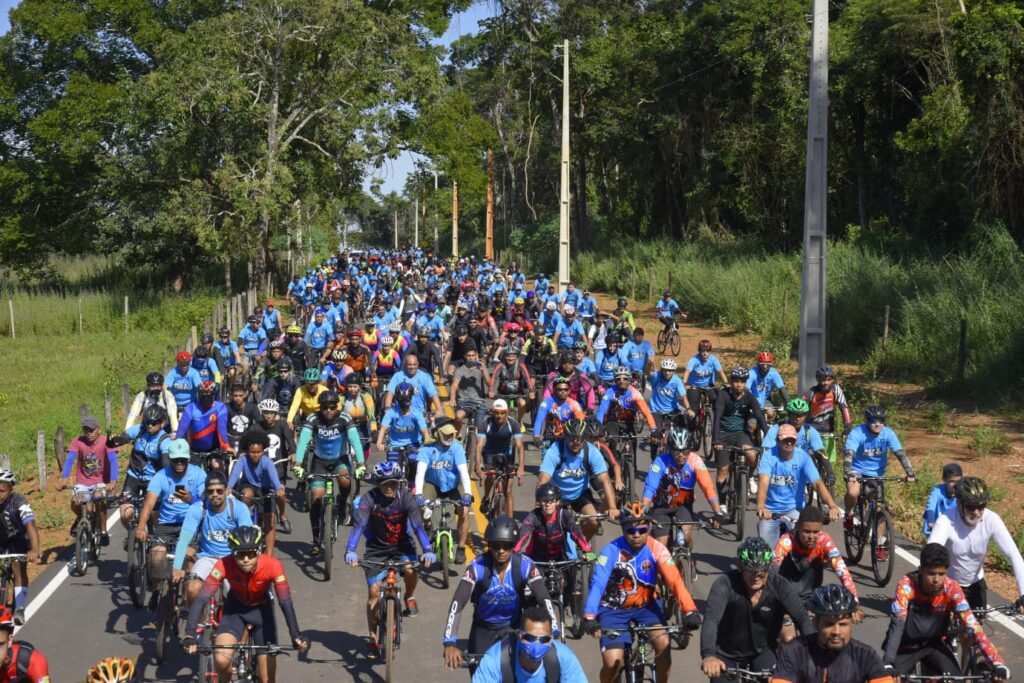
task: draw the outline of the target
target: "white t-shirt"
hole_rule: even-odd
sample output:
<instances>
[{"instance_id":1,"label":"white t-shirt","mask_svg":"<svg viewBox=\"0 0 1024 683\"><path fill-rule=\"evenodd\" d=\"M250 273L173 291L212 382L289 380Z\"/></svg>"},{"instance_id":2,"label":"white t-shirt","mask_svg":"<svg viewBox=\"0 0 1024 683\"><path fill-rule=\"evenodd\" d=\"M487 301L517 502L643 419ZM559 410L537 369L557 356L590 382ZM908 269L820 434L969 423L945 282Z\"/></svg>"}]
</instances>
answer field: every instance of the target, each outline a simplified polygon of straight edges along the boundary
<instances>
[{"instance_id":1,"label":"white t-shirt","mask_svg":"<svg viewBox=\"0 0 1024 683\"><path fill-rule=\"evenodd\" d=\"M963 520L958 508L954 507L944 514L939 516L927 541L943 545L950 551L951 560L948 576L964 588L984 578L984 563L990 541L994 538L998 546L1011 562L1019 593L1024 595L1024 560L1007 528L998 514L986 508L983 513L982 520L975 526L969 526Z\"/></svg>"}]
</instances>

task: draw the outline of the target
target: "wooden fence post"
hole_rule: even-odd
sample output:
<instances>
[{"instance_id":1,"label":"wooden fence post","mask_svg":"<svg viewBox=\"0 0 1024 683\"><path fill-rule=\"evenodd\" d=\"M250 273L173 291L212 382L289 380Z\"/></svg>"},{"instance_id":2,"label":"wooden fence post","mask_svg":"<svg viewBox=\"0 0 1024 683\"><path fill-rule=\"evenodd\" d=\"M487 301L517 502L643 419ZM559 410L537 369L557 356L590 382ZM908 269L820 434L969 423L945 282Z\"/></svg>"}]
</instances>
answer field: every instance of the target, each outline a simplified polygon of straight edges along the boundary
<instances>
[{"instance_id":1,"label":"wooden fence post","mask_svg":"<svg viewBox=\"0 0 1024 683\"><path fill-rule=\"evenodd\" d=\"M653 268L648 268L648 279L647 298L649 302L653 297L654 292L653 287Z\"/></svg>"},{"instance_id":2,"label":"wooden fence post","mask_svg":"<svg viewBox=\"0 0 1024 683\"><path fill-rule=\"evenodd\" d=\"M7 469L11 468L10 460L10 456L5 453L0 453L0 467Z\"/></svg>"},{"instance_id":3,"label":"wooden fence post","mask_svg":"<svg viewBox=\"0 0 1024 683\"><path fill-rule=\"evenodd\" d=\"M83 403L79 405L80 419L84 419L88 414L88 409L87 405Z\"/></svg>"},{"instance_id":4,"label":"wooden fence post","mask_svg":"<svg viewBox=\"0 0 1024 683\"><path fill-rule=\"evenodd\" d=\"M788 316L789 294L788 289L784 291L782 309L782 332L784 336L788 334Z\"/></svg>"},{"instance_id":5,"label":"wooden fence post","mask_svg":"<svg viewBox=\"0 0 1024 683\"><path fill-rule=\"evenodd\" d=\"M13 299L9 297L8 302L9 306L10 322L10 335L12 339L16 339L15 326L15 320L13 303Z\"/></svg>"},{"instance_id":6,"label":"wooden fence post","mask_svg":"<svg viewBox=\"0 0 1024 683\"><path fill-rule=\"evenodd\" d=\"M120 385L124 417L127 417L130 411L131 401L130 389L128 384L124 383Z\"/></svg>"},{"instance_id":7,"label":"wooden fence post","mask_svg":"<svg viewBox=\"0 0 1024 683\"><path fill-rule=\"evenodd\" d=\"M882 349L884 354L887 350L887 343L889 334L890 314L890 306L886 305L885 309L882 340Z\"/></svg>"},{"instance_id":8,"label":"wooden fence post","mask_svg":"<svg viewBox=\"0 0 1024 683\"><path fill-rule=\"evenodd\" d=\"M967 319L963 317L960 321L959 338L959 344L956 375L958 385L962 384L964 380L966 360L967 350Z\"/></svg>"},{"instance_id":9,"label":"wooden fence post","mask_svg":"<svg viewBox=\"0 0 1024 683\"><path fill-rule=\"evenodd\" d=\"M109 430L112 422L111 399L105 390L104 395L104 411L106 428Z\"/></svg>"},{"instance_id":10,"label":"wooden fence post","mask_svg":"<svg viewBox=\"0 0 1024 683\"><path fill-rule=\"evenodd\" d=\"M46 492L47 474L46 459L45 438L45 434L44 430L38 430L37 435L36 452L39 477L39 487L41 492Z\"/></svg>"},{"instance_id":11,"label":"wooden fence post","mask_svg":"<svg viewBox=\"0 0 1024 683\"><path fill-rule=\"evenodd\" d=\"M197 326L191 326L191 340L192 348L194 349L198 347L198 333Z\"/></svg>"},{"instance_id":12,"label":"wooden fence post","mask_svg":"<svg viewBox=\"0 0 1024 683\"><path fill-rule=\"evenodd\" d=\"M124 329L126 335L129 331L129 299L128 295L124 295Z\"/></svg>"},{"instance_id":13,"label":"wooden fence post","mask_svg":"<svg viewBox=\"0 0 1024 683\"><path fill-rule=\"evenodd\" d=\"M62 472L64 467L65 457L64 443L65 435L64 429L62 426L58 426L54 439L54 452L58 471Z\"/></svg>"}]
</instances>

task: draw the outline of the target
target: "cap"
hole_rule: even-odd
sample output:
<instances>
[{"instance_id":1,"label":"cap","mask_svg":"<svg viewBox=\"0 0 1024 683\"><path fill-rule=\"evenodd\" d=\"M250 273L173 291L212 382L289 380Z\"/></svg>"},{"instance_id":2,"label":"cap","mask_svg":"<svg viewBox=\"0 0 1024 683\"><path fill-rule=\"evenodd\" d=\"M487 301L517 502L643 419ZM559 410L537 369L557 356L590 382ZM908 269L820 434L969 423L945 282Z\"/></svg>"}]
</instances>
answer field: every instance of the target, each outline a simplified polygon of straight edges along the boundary
<instances>
[{"instance_id":1,"label":"cap","mask_svg":"<svg viewBox=\"0 0 1024 683\"><path fill-rule=\"evenodd\" d=\"M101 426L97 418L91 415L85 415L81 421L81 426L86 427L92 430L98 429Z\"/></svg>"},{"instance_id":2,"label":"cap","mask_svg":"<svg viewBox=\"0 0 1024 683\"><path fill-rule=\"evenodd\" d=\"M508 411L508 406L507 402L503 399L495 399L492 406L494 410Z\"/></svg>"},{"instance_id":3,"label":"cap","mask_svg":"<svg viewBox=\"0 0 1024 683\"><path fill-rule=\"evenodd\" d=\"M777 441L781 442L781 441L789 439L796 440L798 435L796 430L791 424L782 424L779 428L777 436Z\"/></svg>"},{"instance_id":4,"label":"cap","mask_svg":"<svg viewBox=\"0 0 1024 683\"><path fill-rule=\"evenodd\" d=\"M274 306L275 304L274 300L270 299L268 299L266 303L267 306Z\"/></svg>"},{"instance_id":5,"label":"cap","mask_svg":"<svg viewBox=\"0 0 1024 683\"><path fill-rule=\"evenodd\" d=\"M168 457L171 459L188 459L190 456L190 446L188 441L184 439L172 439L168 446Z\"/></svg>"},{"instance_id":6,"label":"cap","mask_svg":"<svg viewBox=\"0 0 1024 683\"><path fill-rule=\"evenodd\" d=\"M441 434L454 436L456 433L456 429L454 425L450 424L445 424L438 428L437 433Z\"/></svg>"},{"instance_id":7,"label":"cap","mask_svg":"<svg viewBox=\"0 0 1024 683\"><path fill-rule=\"evenodd\" d=\"M944 466L942 470L942 478L944 479L953 476L962 477L963 473L961 465L957 463L949 463Z\"/></svg>"}]
</instances>

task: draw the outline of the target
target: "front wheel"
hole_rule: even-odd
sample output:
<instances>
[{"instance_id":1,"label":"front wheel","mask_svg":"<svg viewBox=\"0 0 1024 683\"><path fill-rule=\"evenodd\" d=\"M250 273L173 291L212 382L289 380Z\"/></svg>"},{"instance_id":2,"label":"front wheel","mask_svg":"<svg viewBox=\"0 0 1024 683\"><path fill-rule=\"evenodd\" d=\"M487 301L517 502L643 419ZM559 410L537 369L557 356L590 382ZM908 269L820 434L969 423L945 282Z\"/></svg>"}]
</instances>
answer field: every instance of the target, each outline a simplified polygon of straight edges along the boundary
<instances>
[{"instance_id":1,"label":"front wheel","mask_svg":"<svg viewBox=\"0 0 1024 683\"><path fill-rule=\"evenodd\" d=\"M855 506L852 517L852 521L856 523L846 530L844 521L844 538L847 554L847 562L850 564L857 564L862 557L865 544L865 538L863 532L864 527L861 523L864 518L864 511L865 505L863 500L859 500Z\"/></svg>"},{"instance_id":2,"label":"front wheel","mask_svg":"<svg viewBox=\"0 0 1024 683\"><path fill-rule=\"evenodd\" d=\"M669 343L670 349L673 355L679 355L681 351L681 337L678 331L673 330L671 334L670 345Z\"/></svg>"},{"instance_id":3,"label":"front wheel","mask_svg":"<svg viewBox=\"0 0 1024 683\"><path fill-rule=\"evenodd\" d=\"M735 491L735 503L734 512L736 517L737 533L739 539L745 538L744 534L745 530L746 508L746 504L748 492L748 474L744 471L737 471L735 479L736 486Z\"/></svg>"},{"instance_id":4,"label":"front wheel","mask_svg":"<svg viewBox=\"0 0 1024 683\"><path fill-rule=\"evenodd\" d=\"M324 581L330 581L332 574L333 535L334 521L334 506L333 501L328 501L325 496L322 507L323 511L322 540L321 541L323 550L324 568Z\"/></svg>"},{"instance_id":5,"label":"front wheel","mask_svg":"<svg viewBox=\"0 0 1024 683\"><path fill-rule=\"evenodd\" d=\"M136 527L132 526L128 531L128 581L129 593L132 604L137 609L143 608L146 603L146 596L148 587L146 573L146 555L145 544L141 544L136 541L134 531Z\"/></svg>"},{"instance_id":6,"label":"front wheel","mask_svg":"<svg viewBox=\"0 0 1024 683\"><path fill-rule=\"evenodd\" d=\"M392 683L392 666L394 658L395 642L397 636L396 631L396 609L397 601L388 598L385 602L385 635L382 643L384 650L384 655L386 671L385 677L386 683Z\"/></svg>"},{"instance_id":7,"label":"front wheel","mask_svg":"<svg viewBox=\"0 0 1024 683\"><path fill-rule=\"evenodd\" d=\"M895 549L895 545L893 537L892 522L889 512L885 508L877 510L873 517L871 534L872 542L872 568L875 580L879 587L886 587L891 579L894 569L894 562L893 553Z\"/></svg>"},{"instance_id":8,"label":"front wheel","mask_svg":"<svg viewBox=\"0 0 1024 683\"><path fill-rule=\"evenodd\" d=\"M451 554L451 540L448 533L440 533L437 545L437 549L441 566L441 584L442 588L447 590L450 585L450 578L449 573L451 561L450 552Z\"/></svg>"},{"instance_id":9,"label":"front wheel","mask_svg":"<svg viewBox=\"0 0 1024 683\"><path fill-rule=\"evenodd\" d=\"M573 621L570 625L570 633L577 639L582 638L584 631L583 615L593 568L592 564L586 563L579 566L575 572L576 580L570 598L570 608L573 615Z\"/></svg>"},{"instance_id":10,"label":"front wheel","mask_svg":"<svg viewBox=\"0 0 1024 683\"><path fill-rule=\"evenodd\" d=\"M165 579L161 586L157 610L156 660L160 664L164 663L168 645L175 622L175 606L172 593L170 589L170 579Z\"/></svg>"},{"instance_id":11,"label":"front wheel","mask_svg":"<svg viewBox=\"0 0 1024 683\"><path fill-rule=\"evenodd\" d=\"M667 330L664 328L659 331L656 342L657 350L659 355L664 355L667 343Z\"/></svg>"},{"instance_id":12,"label":"front wheel","mask_svg":"<svg viewBox=\"0 0 1024 683\"><path fill-rule=\"evenodd\" d=\"M84 576L89 565L91 556L91 535L87 519L83 517L76 531L75 551L74 553L73 568L69 568L69 572L74 576Z\"/></svg>"},{"instance_id":13,"label":"front wheel","mask_svg":"<svg viewBox=\"0 0 1024 683\"><path fill-rule=\"evenodd\" d=\"M624 485L623 490L616 493L618 504L619 509L632 502L633 488L633 473L628 458L623 458L620 464L622 481Z\"/></svg>"},{"instance_id":14,"label":"front wheel","mask_svg":"<svg viewBox=\"0 0 1024 683\"><path fill-rule=\"evenodd\" d=\"M198 680L201 683L217 683L218 679L213 663L213 656L212 652L204 652L199 655ZM200 639L200 647L204 649L213 646L213 631L209 626L203 629Z\"/></svg>"}]
</instances>

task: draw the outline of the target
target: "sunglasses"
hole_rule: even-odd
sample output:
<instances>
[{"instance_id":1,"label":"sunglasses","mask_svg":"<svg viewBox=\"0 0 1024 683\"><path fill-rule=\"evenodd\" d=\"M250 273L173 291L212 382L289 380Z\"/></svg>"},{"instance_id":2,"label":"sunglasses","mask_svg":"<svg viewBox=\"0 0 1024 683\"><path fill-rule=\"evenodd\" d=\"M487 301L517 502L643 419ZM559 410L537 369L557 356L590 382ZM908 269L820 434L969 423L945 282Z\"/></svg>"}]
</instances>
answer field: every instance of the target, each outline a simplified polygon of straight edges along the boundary
<instances>
[{"instance_id":1,"label":"sunglasses","mask_svg":"<svg viewBox=\"0 0 1024 683\"><path fill-rule=\"evenodd\" d=\"M148 420L144 423L148 426L155 426L159 425L163 423L163 420Z\"/></svg>"},{"instance_id":2,"label":"sunglasses","mask_svg":"<svg viewBox=\"0 0 1024 683\"><path fill-rule=\"evenodd\" d=\"M881 424L885 424L885 419L873 418L869 420L868 419L868 424L871 425Z\"/></svg>"},{"instance_id":3,"label":"sunglasses","mask_svg":"<svg viewBox=\"0 0 1024 683\"><path fill-rule=\"evenodd\" d=\"M236 551L234 554L235 557L239 559L255 559L258 555L258 551L252 550L248 551Z\"/></svg>"},{"instance_id":4,"label":"sunglasses","mask_svg":"<svg viewBox=\"0 0 1024 683\"><path fill-rule=\"evenodd\" d=\"M501 551L510 551L513 549L513 545L509 543L502 543L490 543L488 547L492 550Z\"/></svg>"},{"instance_id":5,"label":"sunglasses","mask_svg":"<svg viewBox=\"0 0 1024 683\"><path fill-rule=\"evenodd\" d=\"M964 508L967 510L973 512L979 512L985 510L986 506L985 504L977 505L966 505L965 503Z\"/></svg>"},{"instance_id":6,"label":"sunglasses","mask_svg":"<svg viewBox=\"0 0 1024 683\"><path fill-rule=\"evenodd\" d=\"M553 639L552 635L537 635L521 631L519 637L522 642L531 643L535 642L543 644L550 644Z\"/></svg>"},{"instance_id":7,"label":"sunglasses","mask_svg":"<svg viewBox=\"0 0 1024 683\"><path fill-rule=\"evenodd\" d=\"M215 489L206 489L207 495L224 495L226 490L227 489L221 488Z\"/></svg>"},{"instance_id":8,"label":"sunglasses","mask_svg":"<svg viewBox=\"0 0 1024 683\"><path fill-rule=\"evenodd\" d=\"M650 529L650 526L644 526L642 527L629 527L624 529L624 533L628 535L642 535L648 533Z\"/></svg>"}]
</instances>

